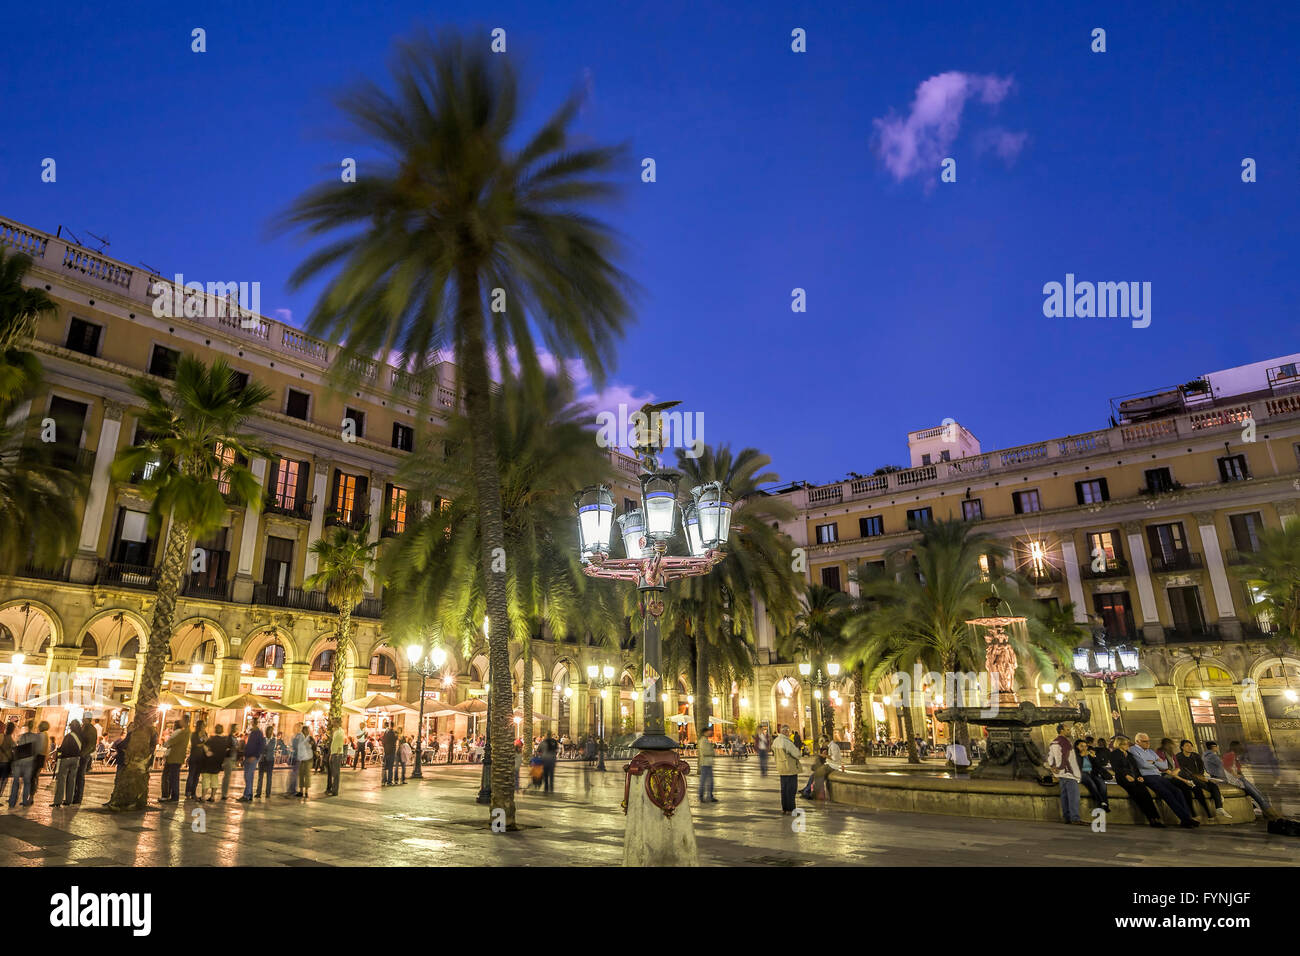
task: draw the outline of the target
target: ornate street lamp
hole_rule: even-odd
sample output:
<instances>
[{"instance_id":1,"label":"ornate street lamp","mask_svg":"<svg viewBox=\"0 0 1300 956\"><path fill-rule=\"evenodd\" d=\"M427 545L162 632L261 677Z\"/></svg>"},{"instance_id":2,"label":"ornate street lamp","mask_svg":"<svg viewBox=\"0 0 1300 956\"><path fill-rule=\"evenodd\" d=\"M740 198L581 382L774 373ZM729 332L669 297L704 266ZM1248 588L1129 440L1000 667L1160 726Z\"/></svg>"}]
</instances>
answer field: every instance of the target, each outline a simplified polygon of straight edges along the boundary
<instances>
[{"instance_id":1,"label":"ornate street lamp","mask_svg":"<svg viewBox=\"0 0 1300 956\"><path fill-rule=\"evenodd\" d=\"M597 740L598 764L596 769L601 772L606 772L605 759L605 745L604 704L608 693L607 689L615 674L615 668L607 663L602 667L592 663L587 669L587 673L590 683L598 691Z\"/></svg>"},{"instance_id":2,"label":"ornate street lamp","mask_svg":"<svg viewBox=\"0 0 1300 956\"><path fill-rule=\"evenodd\" d=\"M644 731L632 745L638 752L626 767L625 798L622 805L628 818L624 863L675 865L694 861L694 837L688 812L675 815L685 799L687 764L675 753L676 743L664 732L662 656L660 621L664 608L663 596L669 581L706 574L721 560L729 535L732 506L720 482L710 482L692 489L692 501L680 510L677 498L680 474L660 468L657 456L663 445L654 428L641 445L640 506L617 518L627 558L611 559L604 526L597 515L585 514L581 508L602 502L602 485L585 489L578 497L579 545L585 573L591 577L634 582L640 594L639 607L643 620ZM676 535L679 509L689 555L668 555L668 546ZM645 785L632 794L632 777L644 778ZM684 829L674 825L684 819Z\"/></svg>"},{"instance_id":3,"label":"ornate street lamp","mask_svg":"<svg viewBox=\"0 0 1300 956\"><path fill-rule=\"evenodd\" d=\"M412 668L421 675L420 703L417 738L415 753L415 765L411 777L422 778L422 764L421 760L422 742L425 732L423 721L425 701L426 680L443 667L447 658L445 650L441 647L435 647L426 655L422 644L414 643L407 647L408 660Z\"/></svg>"},{"instance_id":4,"label":"ornate street lamp","mask_svg":"<svg viewBox=\"0 0 1300 956\"><path fill-rule=\"evenodd\" d=\"M1097 638L1099 646L1095 648L1079 647L1073 651L1073 668L1080 677L1100 680L1105 686L1108 704L1117 734L1124 734L1122 720L1116 697L1116 684L1119 679L1136 674L1139 670L1139 653L1137 649L1128 645L1120 645L1112 649L1105 646L1103 631ZM1125 692L1124 700L1131 700L1131 694Z\"/></svg>"}]
</instances>

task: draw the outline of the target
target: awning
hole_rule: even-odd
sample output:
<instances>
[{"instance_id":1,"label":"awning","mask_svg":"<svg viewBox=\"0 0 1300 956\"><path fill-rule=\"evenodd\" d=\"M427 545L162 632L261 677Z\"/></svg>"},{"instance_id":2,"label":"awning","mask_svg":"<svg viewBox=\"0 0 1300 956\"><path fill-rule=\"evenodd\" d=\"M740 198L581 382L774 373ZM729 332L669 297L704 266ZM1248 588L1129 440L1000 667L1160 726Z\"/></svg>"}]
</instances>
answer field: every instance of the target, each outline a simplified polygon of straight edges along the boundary
<instances>
[{"instance_id":1,"label":"awning","mask_svg":"<svg viewBox=\"0 0 1300 956\"><path fill-rule=\"evenodd\" d=\"M406 703L384 694L373 693L364 697L348 702L352 706L363 712L376 711L387 713L407 712L418 713L418 709Z\"/></svg>"},{"instance_id":2,"label":"awning","mask_svg":"<svg viewBox=\"0 0 1300 956\"><path fill-rule=\"evenodd\" d=\"M214 710L240 710L249 709L274 713L296 713L295 708L275 700L250 693L245 693L215 702L211 705Z\"/></svg>"},{"instance_id":3,"label":"awning","mask_svg":"<svg viewBox=\"0 0 1300 956\"><path fill-rule=\"evenodd\" d=\"M59 707L80 707L86 710L96 710L115 709L122 706L119 702L99 696L83 688L72 688L33 698L19 706L30 708Z\"/></svg>"},{"instance_id":4,"label":"awning","mask_svg":"<svg viewBox=\"0 0 1300 956\"><path fill-rule=\"evenodd\" d=\"M209 701L177 694L168 690L159 694L156 700L156 707L165 706L169 709L189 710L200 709L211 709L214 705ZM139 703L135 697L118 704L113 705L135 709Z\"/></svg>"}]
</instances>

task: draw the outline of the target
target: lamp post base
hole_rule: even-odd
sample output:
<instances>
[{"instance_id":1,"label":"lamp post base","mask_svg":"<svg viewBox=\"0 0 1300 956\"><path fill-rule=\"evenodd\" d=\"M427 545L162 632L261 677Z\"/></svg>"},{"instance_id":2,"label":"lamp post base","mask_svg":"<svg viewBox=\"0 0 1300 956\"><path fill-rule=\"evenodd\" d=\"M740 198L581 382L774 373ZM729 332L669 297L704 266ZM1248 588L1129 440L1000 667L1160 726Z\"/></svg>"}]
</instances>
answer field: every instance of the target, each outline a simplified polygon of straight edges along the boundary
<instances>
[{"instance_id":1,"label":"lamp post base","mask_svg":"<svg viewBox=\"0 0 1300 956\"><path fill-rule=\"evenodd\" d=\"M645 783L656 766L662 766L665 755L661 750L645 754L640 752L629 767L634 767L646 757L651 758L639 774L629 773L625 808L627 816L623 865L642 867L686 867L699 865L698 853L688 801L682 792L680 801L668 816L652 799ZM666 782L664 787L654 788L664 802L671 805L672 782ZM679 758L673 753L669 759L674 765ZM677 777L685 787L684 775Z\"/></svg>"}]
</instances>

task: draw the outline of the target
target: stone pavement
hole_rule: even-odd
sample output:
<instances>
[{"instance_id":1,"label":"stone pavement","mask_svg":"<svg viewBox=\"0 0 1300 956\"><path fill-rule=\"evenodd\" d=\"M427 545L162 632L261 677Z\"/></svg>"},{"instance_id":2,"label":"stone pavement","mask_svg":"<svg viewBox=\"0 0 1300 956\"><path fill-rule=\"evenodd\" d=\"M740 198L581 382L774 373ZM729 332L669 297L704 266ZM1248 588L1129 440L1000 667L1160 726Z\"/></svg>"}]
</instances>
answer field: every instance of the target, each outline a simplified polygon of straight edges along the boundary
<instances>
[{"instance_id":1,"label":"stone pavement","mask_svg":"<svg viewBox=\"0 0 1300 956\"><path fill-rule=\"evenodd\" d=\"M313 775L313 795L305 802L278 795L246 805L232 799L242 791L242 776L227 802L154 805L145 813L111 814L101 809L110 792L110 777L92 775L83 807L53 809L48 775L32 807L10 811L0 803L0 864L7 866L73 865L80 866L475 866L616 865L621 864L623 761L611 761L606 774L583 770L581 763L560 762L555 794L525 791L517 798L520 833L494 834L486 827L486 809L475 804L480 771L476 766L432 767L423 780L392 788L381 788L379 770L344 771L342 797L325 798L323 775ZM794 833L792 818L780 815L777 776L760 777L755 759L719 758L715 774L718 803L698 804L693 787L689 797L702 863L712 865L920 865L925 866L1052 865L1294 866L1300 859L1300 840L1268 835L1262 827L1203 827L1196 831L1123 826L1098 834L1084 827L865 810L799 801L807 809L804 832ZM194 809L203 809L205 832L193 831ZM283 770L276 774L278 790L285 780Z\"/></svg>"}]
</instances>

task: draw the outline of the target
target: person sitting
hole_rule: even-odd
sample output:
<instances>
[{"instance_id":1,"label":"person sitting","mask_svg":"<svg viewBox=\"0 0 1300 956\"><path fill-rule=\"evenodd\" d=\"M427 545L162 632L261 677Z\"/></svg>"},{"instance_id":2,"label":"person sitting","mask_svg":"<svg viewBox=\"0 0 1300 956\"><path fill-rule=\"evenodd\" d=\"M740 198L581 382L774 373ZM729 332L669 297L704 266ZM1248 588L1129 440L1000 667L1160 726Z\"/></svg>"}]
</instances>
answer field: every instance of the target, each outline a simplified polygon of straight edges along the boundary
<instances>
[{"instance_id":1,"label":"person sitting","mask_svg":"<svg viewBox=\"0 0 1300 956\"><path fill-rule=\"evenodd\" d=\"M1129 756L1135 761L1145 785L1157 794L1179 819L1181 827L1192 828L1201 825L1192 817L1189 800L1184 791L1186 787L1185 783L1176 784L1170 781L1157 763L1161 761L1159 755L1149 747L1150 739L1146 733L1139 733L1128 750Z\"/></svg>"},{"instance_id":2,"label":"person sitting","mask_svg":"<svg viewBox=\"0 0 1300 956\"><path fill-rule=\"evenodd\" d=\"M1231 816L1225 808L1219 786L1208 776L1203 760L1195 751L1191 740L1183 739L1180 743L1180 751L1176 756L1176 762L1178 775L1191 783L1194 798L1199 801L1205 811L1206 819L1210 818L1210 812L1206 797L1207 790L1214 803L1216 815L1231 820Z\"/></svg>"},{"instance_id":3,"label":"person sitting","mask_svg":"<svg viewBox=\"0 0 1300 956\"><path fill-rule=\"evenodd\" d=\"M1232 741L1228 753L1220 755L1216 741L1207 741L1203 760L1207 773L1211 778L1228 782L1244 790L1250 797L1265 817L1273 817L1277 814L1272 811L1268 800L1256 787L1241 774L1243 757L1240 741Z\"/></svg>"},{"instance_id":4,"label":"person sitting","mask_svg":"<svg viewBox=\"0 0 1300 956\"><path fill-rule=\"evenodd\" d=\"M1089 747L1087 740L1076 740L1074 746L1076 754L1081 770L1081 782L1097 806L1109 813L1110 807L1106 788L1107 772L1100 763L1095 750Z\"/></svg>"}]
</instances>

